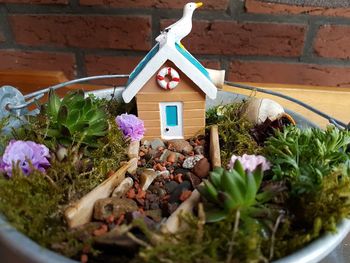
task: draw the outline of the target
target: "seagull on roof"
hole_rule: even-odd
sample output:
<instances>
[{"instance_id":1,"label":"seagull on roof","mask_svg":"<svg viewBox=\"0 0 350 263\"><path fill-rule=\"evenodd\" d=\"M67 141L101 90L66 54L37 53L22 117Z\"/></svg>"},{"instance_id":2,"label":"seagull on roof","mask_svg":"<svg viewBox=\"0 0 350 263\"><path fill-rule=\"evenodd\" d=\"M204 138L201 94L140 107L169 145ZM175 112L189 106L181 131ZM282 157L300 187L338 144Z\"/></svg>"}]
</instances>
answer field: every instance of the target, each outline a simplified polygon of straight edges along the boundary
<instances>
[{"instance_id":1,"label":"seagull on roof","mask_svg":"<svg viewBox=\"0 0 350 263\"><path fill-rule=\"evenodd\" d=\"M173 37L176 43L177 43L183 48L185 47L181 44L181 40L185 37L191 32L192 26L192 17L194 10L203 5L203 3L202 2L194 3L192 2L185 5L182 18L173 24L166 28L161 33L156 39L156 41L160 42L163 37L164 39L164 34L168 34L167 35L171 34Z\"/></svg>"}]
</instances>

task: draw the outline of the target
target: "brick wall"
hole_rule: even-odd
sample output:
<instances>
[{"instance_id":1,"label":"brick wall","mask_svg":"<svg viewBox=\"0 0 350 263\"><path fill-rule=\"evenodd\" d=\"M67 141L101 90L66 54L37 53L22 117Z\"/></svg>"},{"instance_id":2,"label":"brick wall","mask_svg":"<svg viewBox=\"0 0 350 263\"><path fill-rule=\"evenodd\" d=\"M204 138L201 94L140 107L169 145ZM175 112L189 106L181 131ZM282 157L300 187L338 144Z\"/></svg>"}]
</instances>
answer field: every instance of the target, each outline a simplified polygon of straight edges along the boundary
<instances>
[{"instance_id":1,"label":"brick wall","mask_svg":"<svg viewBox=\"0 0 350 263\"><path fill-rule=\"evenodd\" d=\"M241 81L300 84L337 86L350 86L350 9L295 6L262 2L258 0L204 0L204 6L195 12L192 32L183 42L187 49L208 67L226 69L228 80ZM160 30L181 17L184 0L19 0L0 0L0 69L37 69L62 70L70 78L109 73L128 74L152 46ZM103 83L116 83L113 81L104 81Z\"/></svg>"}]
</instances>

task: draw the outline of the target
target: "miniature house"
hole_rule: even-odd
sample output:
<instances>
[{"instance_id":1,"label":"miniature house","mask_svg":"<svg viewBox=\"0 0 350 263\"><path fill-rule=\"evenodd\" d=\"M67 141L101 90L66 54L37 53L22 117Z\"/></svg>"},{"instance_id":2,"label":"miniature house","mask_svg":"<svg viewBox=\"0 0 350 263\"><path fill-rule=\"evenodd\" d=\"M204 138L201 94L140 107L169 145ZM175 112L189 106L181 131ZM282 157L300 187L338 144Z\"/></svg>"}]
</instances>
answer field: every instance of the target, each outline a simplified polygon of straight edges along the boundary
<instances>
[{"instance_id":1,"label":"miniature house","mask_svg":"<svg viewBox=\"0 0 350 263\"><path fill-rule=\"evenodd\" d=\"M128 103L136 96L136 100L138 113L138 117L143 120L146 128L145 139L161 138L166 140L175 139L189 138L203 131L205 126L205 104L206 96L212 99L216 99L217 89L211 80L208 71L186 50L173 40L170 35L164 34L162 38L138 65L131 74L126 88L122 95L125 102Z\"/></svg>"}]
</instances>

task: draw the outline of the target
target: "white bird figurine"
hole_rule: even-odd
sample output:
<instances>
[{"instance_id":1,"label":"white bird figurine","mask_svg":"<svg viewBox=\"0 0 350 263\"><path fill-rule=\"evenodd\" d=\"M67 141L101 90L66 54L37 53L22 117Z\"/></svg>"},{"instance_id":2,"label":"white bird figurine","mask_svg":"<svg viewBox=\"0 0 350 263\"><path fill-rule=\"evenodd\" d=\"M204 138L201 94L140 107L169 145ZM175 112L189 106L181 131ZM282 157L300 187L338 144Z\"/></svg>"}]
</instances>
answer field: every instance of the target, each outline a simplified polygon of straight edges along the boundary
<instances>
[{"instance_id":1,"label":"white bird figurine","mask_svg":"<svg viewBox=\"0 0 350 263\"><path fill-rule=\"evenodd\" d=\"M194 3L192 2L185 5L182 18L173 24L168 27L163 31L161 33L156 39L159 43L164 36L164 34L168 34L167 35L171 34L175 41L177 43L183 48L185 47L181 44L181 40L185 37L191 32L192 26L192 17L194 10L203 5L203 3L202 2Z\"/></svg>"}]
</instances>

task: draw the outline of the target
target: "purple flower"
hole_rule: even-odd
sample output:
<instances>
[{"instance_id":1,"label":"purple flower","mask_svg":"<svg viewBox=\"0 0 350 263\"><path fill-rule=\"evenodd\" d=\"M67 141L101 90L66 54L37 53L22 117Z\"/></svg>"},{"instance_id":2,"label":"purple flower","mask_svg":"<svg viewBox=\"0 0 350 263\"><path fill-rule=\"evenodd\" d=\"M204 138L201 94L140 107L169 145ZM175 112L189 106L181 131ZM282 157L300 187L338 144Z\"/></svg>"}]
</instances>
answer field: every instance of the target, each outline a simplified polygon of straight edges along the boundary
<instances>
[{"instance_id":1,"label":"purple flower","mask_svg":"<svg viewBox=\"0 0 350 263\"><path fill-rule=\"evenodd\" d=\"M263 171L271 169L270 168L270 163L268 162L264 156L258 155L251 155L243 154L245 155L241 156L232 155L229 166L229 169L232 169L236 160L239 160L245 170L252 172L257 168L257 166L261 164L262 165L262 169Z\"/></svg>"},{"instance_id":2,"label":"purple flower","mask_svg":"<svg viewBox=\"0 0 350 263\"><path fill-rule=\"evenodd\" d=\"M134 115L130 114L123 114L121 115L116 117L116 122L119 127L122 131L125 137L129 138L132 140L130 141L141 140L143 137L145 132L144 123L144 122Z\"/></svg>"},{"instance_id":3,"label":"purple flower","mask_svg":"<svg viewBox=\"0 0 350 263\"><path fill-rule=\"evenodd\" d=\"M5 150L4 154L0 159L0 172L6 172L8 176L11 176L12 174L13 165L18 165L22 170L25 175L29 175L33 168L45 173L45 169L50 166L48 159L46 159L50 157L49 153L49 149L45 146L31 141L11 140L7 146Z\"/></svg>"}]
</instances>

